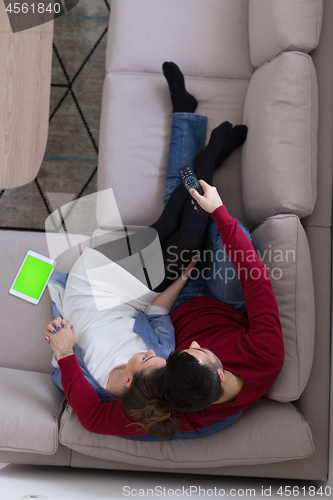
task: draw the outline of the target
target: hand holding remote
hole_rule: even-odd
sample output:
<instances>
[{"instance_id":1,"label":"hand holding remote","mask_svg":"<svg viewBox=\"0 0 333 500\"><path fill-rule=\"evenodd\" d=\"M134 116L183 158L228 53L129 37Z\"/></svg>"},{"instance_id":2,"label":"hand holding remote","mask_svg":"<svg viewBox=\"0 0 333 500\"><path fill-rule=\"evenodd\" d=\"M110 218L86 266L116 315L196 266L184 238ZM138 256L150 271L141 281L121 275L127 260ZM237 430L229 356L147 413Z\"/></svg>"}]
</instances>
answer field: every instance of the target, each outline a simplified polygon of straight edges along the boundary
<instances>
[{"instance_id":1,"label":"hand holding remote","mask_svg":"<svg viewBox=\"0 0 333 500\"><path fill-rule=\"evenodd\" d=\"M197 202L206 212L211 213L219 207L223 205L221 198L218 193L216 187L211 186L203 180L198 181L201 186L203 190L203 195L201 195L194 189L190 189L190 194ZM192 199L192 204L194 204L195 211L197 208L193 200Z\"/></svg>"},{"instance_id":2,"label":"hand holding remote","mask_svg":"<svg viewBox=\"0 0 333 500\"><path fill-rule=\"evenodd\" d=\"M198 192L202 195L204 194L201 185L200 185L196 176L190 166L186 165L179 169L179 175L181 180L188 191L190 192L192 188ZM202 215L208 218L210 214L203 209L194 199L192 195L192 204L194 204L196 209Z\"/></svg>"}]
</instances>

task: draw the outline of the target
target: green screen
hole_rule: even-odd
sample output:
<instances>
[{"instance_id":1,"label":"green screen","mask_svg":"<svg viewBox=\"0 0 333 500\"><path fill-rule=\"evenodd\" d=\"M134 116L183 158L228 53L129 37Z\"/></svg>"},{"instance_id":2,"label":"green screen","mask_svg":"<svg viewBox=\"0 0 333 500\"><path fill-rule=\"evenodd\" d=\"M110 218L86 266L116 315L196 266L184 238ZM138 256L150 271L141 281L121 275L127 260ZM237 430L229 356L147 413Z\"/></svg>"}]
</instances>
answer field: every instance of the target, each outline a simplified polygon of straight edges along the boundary
<instances>
[{"instance_id":1,"label":"green screen","mask_svg":"<svg viewBox=\"0 0 333 500\"><path fill-rule=\"evenodd\" d=\"M28 255L26 260L13 286L13 289L21 293L29 296L33 298L38 299L50 274L52 270L52 265L46 262L40 260Z\"/></svg>"}]
</instances>

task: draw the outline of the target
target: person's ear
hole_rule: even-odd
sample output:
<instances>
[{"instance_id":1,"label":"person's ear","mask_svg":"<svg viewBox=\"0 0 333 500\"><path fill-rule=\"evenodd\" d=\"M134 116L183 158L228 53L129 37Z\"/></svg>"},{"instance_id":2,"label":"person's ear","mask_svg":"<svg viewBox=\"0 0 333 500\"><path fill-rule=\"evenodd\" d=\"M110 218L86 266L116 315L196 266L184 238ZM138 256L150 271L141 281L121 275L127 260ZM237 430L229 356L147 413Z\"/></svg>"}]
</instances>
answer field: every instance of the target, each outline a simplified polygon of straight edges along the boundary
<instances>
[{"instance_id":1,"label":"person's ear","mask_svg":"<svg viewBox=\"0 0 333 500\"><path fill-rule=\"evenodd\" d=\"M221 369L223 368L218 368L217 372L218 374L219 379L221 386L225 381L225 375L223 370Z\"/></svg>"},{"instance_id":2,"label":"person's ear","mask_svg":"<svg viewBox=\"0 0 333 500\"><path fill-rule=\"evenodd\" d=\"M130 387L132 382L132 378L128 376L127 375L124 379L124 383L127 388L129 388Z\"/></svg>"},{"instance_id":3,"label":"person's ear","mask_svg":"<svg viewBox=\"0 0 333 500\"><path fill-rule=\"evenodd\" d=\"M192 349L190 348L200 349L200 345L195 341L191 341L193 342L191 343L189 348Z\"/></svg>"}]
</instances>

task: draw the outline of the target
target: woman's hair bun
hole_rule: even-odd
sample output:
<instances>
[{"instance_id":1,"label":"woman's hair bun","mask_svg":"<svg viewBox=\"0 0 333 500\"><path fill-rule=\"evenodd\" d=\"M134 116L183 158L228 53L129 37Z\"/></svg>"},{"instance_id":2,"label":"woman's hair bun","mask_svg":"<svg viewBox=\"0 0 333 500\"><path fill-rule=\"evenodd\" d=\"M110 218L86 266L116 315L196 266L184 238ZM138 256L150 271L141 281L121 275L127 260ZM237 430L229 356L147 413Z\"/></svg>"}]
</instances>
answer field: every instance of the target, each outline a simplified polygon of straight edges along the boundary
<instances>
[{"instance_id":1,"label":"woman's hair bun","mask_svg":"<svg viewBox=\"0 0 333 500\"><path fill-rule=\"evenodd\" d=\"M174 414L174 410L169 401L164 398L164 383L165 367L147 371L134 372L132 383L125 395L123 400L125 408L130 415L142 422L140 425L150 433L161 439L169 439L173 437L180 425L180 420L178 416Z\"/></svg>"}]
</instances>

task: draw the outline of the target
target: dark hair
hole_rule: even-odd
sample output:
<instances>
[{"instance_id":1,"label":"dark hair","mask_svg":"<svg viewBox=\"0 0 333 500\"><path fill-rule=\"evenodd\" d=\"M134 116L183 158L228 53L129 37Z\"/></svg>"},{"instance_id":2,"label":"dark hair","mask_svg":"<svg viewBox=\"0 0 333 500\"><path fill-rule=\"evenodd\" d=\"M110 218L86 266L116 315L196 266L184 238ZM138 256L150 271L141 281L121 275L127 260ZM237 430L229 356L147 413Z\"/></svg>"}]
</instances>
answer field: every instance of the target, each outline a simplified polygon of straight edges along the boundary
<instances>
[{"instance_id":1,"label":"dark hair","mask_svg":"<svg viewBox=\"0 0 333 500\"><path fill-rule=\"evenodd\" d=\"M197 358L184 351L174 351L167 359L165 378L165 397L169 400L173 407L181 411L198 411L206 408L219 399L223 393L217 371L213 364L209 362L206 364L200 363Z\"/></svg>"},{"instance_id":2,"label":"dark hair","mask_svg":"<svg viewBox=\"0 0 333 500\"><path fill-rule=\"evenodd\" d=\"M171 405L164 396L164 386L165 366L159 368L143 371L134 372L131 385L125 394L123 400L124 405L128 413L135 418L142 422L135 424L140 426L150 433L161 439L169 439L173 437L180 425L180 418L173 413L173 409Z\"/></svg>"}]
</instances>

